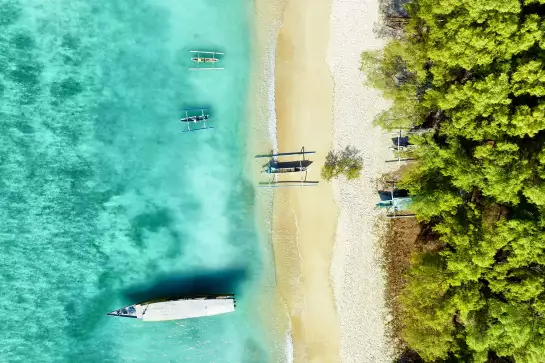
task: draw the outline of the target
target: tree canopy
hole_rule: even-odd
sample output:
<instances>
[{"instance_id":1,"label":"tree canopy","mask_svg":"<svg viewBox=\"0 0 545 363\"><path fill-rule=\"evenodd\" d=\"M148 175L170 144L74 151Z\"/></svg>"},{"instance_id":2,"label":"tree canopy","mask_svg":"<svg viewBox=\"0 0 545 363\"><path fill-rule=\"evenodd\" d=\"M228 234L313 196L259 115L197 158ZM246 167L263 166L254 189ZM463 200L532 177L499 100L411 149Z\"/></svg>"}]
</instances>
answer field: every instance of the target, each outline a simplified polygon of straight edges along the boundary
<instances>
[{"instance_id":1,"label":"tree canopy","mask_svg":"<svg viewBox=\"0 0 545 363\"><path fill-rule=\"evenodd\" d=\"M360 178L361 171L363 167L363 159L360 155L358 150L348 145L345 149L338 151L331 150L326 157L326 161L321 171L321 177L329 181L342 175L344 176L349 180Z\"/></svg>"},{"instance_id":2,"label":"tree canopy","mask_svg":"<svg viewBox=\"0 0 545 363\"><path fill-rule=\"evenodd\" d=\"M362 69L367 75L368 82L393 101L393 106L377 118L376 123L388 129L419 126L431 129L429 133L410 139L418 147L414 152L418 164L403 175L403 185L413 196L412 208L421 222L432 227L443 247L437 251L419 253L415 256L402 299L404 310L404 339L427 362L453 361L484 362L500 357L508 361L540 363L545 355L545 0L414 0L407 8L409 19L402 37L391 41L382 52L370 52L362 54Z\"/></svg>"}]
</instances>

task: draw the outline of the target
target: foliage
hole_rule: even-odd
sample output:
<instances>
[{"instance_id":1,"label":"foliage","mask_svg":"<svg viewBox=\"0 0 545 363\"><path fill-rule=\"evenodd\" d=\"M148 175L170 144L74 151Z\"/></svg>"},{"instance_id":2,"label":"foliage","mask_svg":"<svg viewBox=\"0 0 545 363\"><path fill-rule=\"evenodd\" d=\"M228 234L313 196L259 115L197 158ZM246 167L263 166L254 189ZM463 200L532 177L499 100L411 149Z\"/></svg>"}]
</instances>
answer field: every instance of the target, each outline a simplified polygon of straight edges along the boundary
<instances>
[{"instance_id":1,"label":"foliage","mask_svg":"<svg viewBox=\"0 0 545 363\"><path fill-rule=\"evenodd\" d=\"M419 163L404 174L402 184L413 196L412 209L422 223L433 229L443 248L415 254L401 299L403 307L404 339L425 361L504 362L541 362L545 354L545 202L545 0L414 0L407 9L410 19L401 38L392 40L382 52L363 53L361 68L366 74L368 83L380 90L392 103L392 107L377 118L376 123L388 129L399 127L425 127L431 132L410 139L418 146L414 153Z\"/></svg>"},{"instance_id":2,"label":"foliage","mask_svg":"<svg viewBox=\"0 0 545 363\"><path fill-rule=\"evenodd\" d=\"M326 157L326 161L321 171L322 178L329 181L334 178L344 175L349 180L360 178L360 174L363 167L363 158L359 155L359 151L353 147L347 146L346 148L340 151L330 151Z\"/></svg>"}]
</instances>

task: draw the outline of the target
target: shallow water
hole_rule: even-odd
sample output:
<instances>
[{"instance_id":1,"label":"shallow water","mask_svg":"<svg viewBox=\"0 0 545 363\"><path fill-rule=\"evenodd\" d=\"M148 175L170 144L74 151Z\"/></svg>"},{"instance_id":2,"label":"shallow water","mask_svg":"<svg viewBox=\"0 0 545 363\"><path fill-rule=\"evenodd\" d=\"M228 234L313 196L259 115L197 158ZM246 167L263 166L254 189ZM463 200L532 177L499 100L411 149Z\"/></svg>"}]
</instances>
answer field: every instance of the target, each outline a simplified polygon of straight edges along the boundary
<instances>
[{"instance_id":1,"label":"shallow water","mask_svg":"<svg viewBox=\"0 0 545 363\"><path fill-rule=\"evenodd\" d=\"M263 273L264 264L254 217L254 189L242 170L248 122L245 118L249 65L250 2L243 0L47 0L0 0L0 224L2 293L0 297L3 324L0 333L0 361L15 362L268 362L268 341L255 319L256 312L249 300ZM151 323L105 316L106 312L137 301L189 292L238 293L237 310L234 314L175 322ZM180 108L210 105L215 130L181 134ZM188 49L226 50L225 71L188 71Z\"/></svg>"}]
</instances>

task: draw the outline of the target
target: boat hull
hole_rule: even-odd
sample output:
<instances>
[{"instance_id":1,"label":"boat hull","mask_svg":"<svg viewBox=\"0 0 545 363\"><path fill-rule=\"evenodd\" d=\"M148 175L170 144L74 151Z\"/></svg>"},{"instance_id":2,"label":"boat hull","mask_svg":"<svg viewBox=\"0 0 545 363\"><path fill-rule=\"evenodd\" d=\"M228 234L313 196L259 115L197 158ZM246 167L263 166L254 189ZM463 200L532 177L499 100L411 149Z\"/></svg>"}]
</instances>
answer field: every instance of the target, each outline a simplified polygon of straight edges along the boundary
<instances>
[{"instance_id":1,"label":"boat hull","mask_svg":"<svg viewBox=\"0 0 545 363\"><path fill-rule=\"evenodd\" d=\"M112 311L106 315L139 319L145 321L161 321L178 320L194 318L217 315L233 312L235 309L235 299L234 295L209 295L205 296L195 296L176 299L168 299L149 301L128 306Z\"/></svg>"},{"instance_id":2,"label":"boat hull","mask_svg":"<svg viewBox=\"0 0 545 363\"><path fill-rule=\"evenodd\" d=\"M216 63L220 60L216 58L206 58L200 57L202 58L192 58L192 61L196 63Z\"/></svg>"},{"instance_id":3,"label":"boat hull","mask_svg":"<svg viewBox=\"0 0 545 363\"><path fill-rule=\"evenodd\" d=\"M206 116L191 116L185 117L180 119L181 122L195 122L193 123L199 122L206 121L209 119L209 115L204 115Z\"/></svg>"}]
</instances>

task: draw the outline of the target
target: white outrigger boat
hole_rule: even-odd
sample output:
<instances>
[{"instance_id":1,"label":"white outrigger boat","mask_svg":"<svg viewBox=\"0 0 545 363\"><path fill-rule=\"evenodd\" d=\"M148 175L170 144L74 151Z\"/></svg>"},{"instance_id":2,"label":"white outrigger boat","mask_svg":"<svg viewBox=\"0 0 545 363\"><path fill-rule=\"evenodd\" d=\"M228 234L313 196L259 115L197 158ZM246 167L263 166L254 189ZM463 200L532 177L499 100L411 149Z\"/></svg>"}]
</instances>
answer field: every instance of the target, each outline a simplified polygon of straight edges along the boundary
<instances>
[{"instance_id":1,"label":"white outrigger boat","mask_svg":"<svg viewBox=\"0 0 545 363\"><path fill-rule=\"evenodd\" d=\"M297 187L313 187L318 185L318 181L311 181L307 180L307 173L312 162L311 160L305 159L305 154L315 154L315 151L305 151L304 146L300 152L274 153L262 155L257 155L255 159L264 158L268 158L269 160L263 167L262 172L272 176L268 182L260 182L258 187L263 188L274 188ZM288 173L300 173L302 177L299 181L295 180L279 180L278 176L287 174ZM293 156L295 155L301 155L300 160L282 161L278 157Z\"/></svg>"},{"instance_id":2,"label":"white outrigger boat","mask_svg":"<svg viewBox=\"0 0 545 363\"><path fill-rule=\"evenodd\" d=\"M177 320L201 317L223 314L235 311L236 302L233 294L227 294L225 295L212 295L192 296L176 299L161 299L144 302L124 307L113 311L106 315L121 317L140 319L144 321L160 321Z\"/></svg>"},{"instance_id":3,"label":"white outrigger boat","mask_svg":"<svg viewBox=\"0 0 545 363\"><path fill-rule=\"evenodd\" d=\"M220 56L223 56L225 54L222 52L216 52L193 50L188 51L196 55L191 57L192 62L196 63L196 67L191 67L187 69L192 70L221 70L225 68L217 66L220 61Z\"/></svg>"},{"instance_id":4,"label":"white outrigger boat","mask_svg":"<svg viewBox=\"0 0 545 363\"><path fill-rule=\"evenodd\" d=\"M203 107L205 108L186 108L181 110L185 112L185 117L180 118L180 122L187 123L187 130L183 130L182 132L188 132L202 130L211 129L215 127L207 125L207 120L209 120L210 116L208 113L209 108ZM200 124L203 126L199 128L191 128L190 124Z\"/></svg>"}]
</instances>

